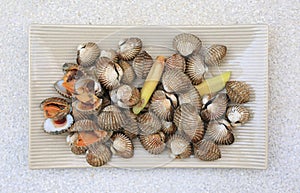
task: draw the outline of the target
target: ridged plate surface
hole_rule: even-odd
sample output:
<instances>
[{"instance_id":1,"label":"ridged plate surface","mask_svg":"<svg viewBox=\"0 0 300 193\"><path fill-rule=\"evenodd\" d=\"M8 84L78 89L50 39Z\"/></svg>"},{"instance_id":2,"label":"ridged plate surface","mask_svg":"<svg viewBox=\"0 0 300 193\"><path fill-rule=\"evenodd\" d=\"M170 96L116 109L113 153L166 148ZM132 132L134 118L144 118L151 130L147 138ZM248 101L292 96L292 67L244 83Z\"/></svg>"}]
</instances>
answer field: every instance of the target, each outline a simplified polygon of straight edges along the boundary
<instances>
[{"instance_id":1,"label":"ridged plate surface","mask_svg":"<svg viewBox=\"0 0 300 193\"><path fill-rule=\"evenodd\" d=\"M196 167L205 168L209 167L218 168L248 168L265 169L267 165L267 134L268 74L268 28L264 25L205 26L173 26L169 27L155 26L136 27L132 26L99 26L77 25L32 25L30 29L30 67L29 71L30 75L29 93L30 97L30 137L29 164L31 169L48 168L67 168L90 167L86 162L84 156L73 155L65 141L66 135L53 136L43 132L42 125L44 120L43 113L38 106L43 99L52 96L59 96L53 86L54 82L62 78L61 65L66 62L76 62L76 49L79 44L90 41L99 43L100 48L116 48L120 38L137 37L141 38L147 51L154 57L158 55L170 56L173 52L167 48L172 48L172 40L175 35L184 32L192 33L198 36L203 42L203 46L207 47L211 44L225 44L228 48L228 52L222 66L218 68L212 68L210 71L212 75L216 75L223 71L232 70L232 80L240 80L248 82L252 89L251 101L245 105L251 110L252 115L250 121L242 127L238 127L234 132L236 139L233 145L227 146L220 146L222 153L222 158L212 162L206 162L193 158L181 160L174 160L170 158L167 151L160 155L156 156L148 154L141 146L139 142L135 141L135 156L129 160L115 157L105 167L149 168L156 167Z\"/></svg>"}]
</instances>

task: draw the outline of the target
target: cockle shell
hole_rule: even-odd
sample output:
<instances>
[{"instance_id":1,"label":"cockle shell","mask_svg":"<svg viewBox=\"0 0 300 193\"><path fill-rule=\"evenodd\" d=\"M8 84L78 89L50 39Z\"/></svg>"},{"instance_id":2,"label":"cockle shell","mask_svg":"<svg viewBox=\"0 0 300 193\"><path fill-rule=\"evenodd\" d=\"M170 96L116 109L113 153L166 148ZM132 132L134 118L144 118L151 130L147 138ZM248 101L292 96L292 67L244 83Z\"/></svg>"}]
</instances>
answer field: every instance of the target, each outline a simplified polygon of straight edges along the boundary
<instances>
[{"instance_id":1,"label":"cockle shell","mask_svg":"<svg viewBox=\"0 0 300 193\"><path fill-rule=\"evenodd\" d=\"M116 51L112 49L107 49L109 50L102 50L100 54L100 57L106 57L113 61L114 62L116 62L117 64L118 60L118 55Z\"/></svg>"},{"instance_id":2,"label":"cockle shell","mask_svg":"<svg viewBox=\"0 0 300 193\"><path fill-rule=\"evenodd\" d=\"M137 104L140 100L140 93L138 89L132 86L126 85L121 85L121 86L114 90L110 92L110 94L112 101L122 108L129 108Z\"/></svg>"},{"instance_id":3,"label":"cockle shell","mask_svg":"<svg viewBox=\"0 0 300 193\"><path fill-rule=\"evenodd\" d=\"M158 118L163 119L167 121L172 121L175 108L177 107L177 99L174 95L175 103L164 91L160 90L156 90L153 94L151 99L150 110L155 113L158 117Z\"/></svg>"},{"instance_id":4,"label":"cockle shell","mask_svg":"<svg viewBox=\"0 0 300 193\"><path fill-rule=\"evenodd\" d=\"M200 114L202 119L205 121L215 120L221 117L226 111L228 100L227 95L223 93L219 93L214 97L208 100L203 106L204 106Z\"/></svg>"},{"instance_id":5,"label":"cockle shell","mask_svg":"<svg viewBox=\"0 0 300 193\"><path fill-rule=\"evenodd\" d=\"M163 73L162 80L163 87L166 92L173 93L182 93L187 91L192 88L192 85L190 80L188 76L181 71L179 70L168 70Z\"/></svg>"},{"instance_id":6,"label":"cockle shell","mask_svg":"<svg viewBox=\"0 0 300 193\"><path fill-rule=\"evenodd\" d=\"M219 145L229 145L233 143L234 141L234 136L231 131L232 131L232 129L230 125L227 121L223 120L218 120L220 121L210 121L207 128L205 136L206 137L204 138L212 141Z\"/></svg>"},{"instance_id":7,"label":"cockle shell","mask_svg":"<svg viewBox=\"0 0 300 193\"><path fill-rule=\"evenodd\" d=\"M150 112L145 112L147 113L140 114L137 118L138 125L141 131L142 136L143 135L147 135L152 134L158 132L161 128L161 122L160 120L154 113Z\"/></svg>"},{"instance_id":8,"label":"cockle shell","mask_svg":"<svg viewBox=\"0 0 300 193\"><path fill-rule=\"evenodd\" d=\"M187 91L183 93L180 93L178 96L179 105L181 105L185 103L189 103L193 105L197 108L197 109L199 113L202 107L202 101L201 97L199 93L196 89L197 88L193 87L191 88Z\"/></svg>"},{"instance_id":9,"label":"cockle shell","mask_svg":"<svg viewBox=\"0 0 300 193\"><path fill-rule=\"evenodd\" d=\"M237 105L235 105L230 107L229 107L226 112L226 116L232 126L239 126L245 123L249 120L250 116L250 114L249 110L245 107Z\"/></svg>"},{"instance_id":10,"label":"cockle shell","mask_svg":"<svg viewBox=\"0 0 300 193\"><path fill-rule=\"evenodd\" d=\"M200 55L201 54L196 54L198 55L192 55L187 58L186 69L186 74L188 75L192 82L192 84L196 85L200 84L203 80L204 79L204 75L207 71L208 69L204 63L204 61Z\"/></svg>"},{"instance_id":11,"label":"cockle shell","mask_svg":"<svg viewBox=\"0 0 300 193\"><path fill-rule=\"evenodd\" d=\"M198 53L200 51L202 44L201 40L196 36L192 34L184 33L183 33L174 37L173 42L173 48L177 50L182 56L186 57L194 53Z\"/></svg>"},{"instance_id":12,"label":"cockle shell","mask_svg":"<svg viewBox=\"0 0 300 193\"><path fill-rule=\"evenodd\" d=\"M214 142L206 140L203 140L196 144L194 144L194 153L196 157L203 161L213 161L221 158L221 152L217 145Z\"/></svg>"},{"instance_id":13,"label":"cockle shell","mask_svg":"<svg viewBox=\"0 0 300 193\"><path fill-rule=\"evenodd\" d=\"M52 134L56 134L54 135L60 134L65 132L70 128L74 121L73 117L69 114L67 116L61 120L54 121L53 119L49 118L44 121L44 131L47 133Z\"/></svg>"},{"instance_id":14,"label":"cockle shell","mask_svg":"<svg viewBox=\"0 0 300 193\"><path fill-rule=\"evenodd\" d=\"M132 66L137 77L141 79L146 79L147 76L150 71L151 68L153 64L153 60L151 56L145 51L142 51L137 55L133 61Z\"/></svg>"},{"instance_id":15,"label":"cockle shell","mask_svg":"<svg viewBox=\"0 0 300 193\"><path fill-rule=\"evenodd\" d=\"M220 64L222 60L226 55L227 49L227 47L223 45L219 45L215 44L209 47L205 55L205 62L206 64L211 66L214 65L220 65Z\"/></svg>"},{"instance_id":16,"label":"cockle shell","mask_svg":"<svg viewBox=\"0 0 300 193\"><path fill-rule=\"evenodd\" d=\"M177 108L174 115L174 122L177 127L179 132L184 134L187 138L189 140L195 143L199 141L203 138L204 132L204 126L200 116L199 116L197 108L191 104L187 103L184 103Z\"/></svg>"},{"instance_id":17,"label":"cockle shell","mask_svg":"<svg viewBox=\"0 0 300 193\"><path fill-rule=\"evenodd\" d=\"M130 37L132 38L127 38L120 41L119 44L119 56L121 59L126 61L134 59L138 53L139 53L142 48L142 43L141 39L134 37Z\"/></svg>"},{"instance_id":18,"label":"cockle shell","mask_svg":"<svg viewBox=\"0 0 300 193\"><path fill-rule=\"evenodd\" d=\"M100 130L99 126L93 121L88 119L83 119L85 120L79 120L74 123L69 130L69 132L74 132L89 131Z\"/></svg>"},{"instance_id":19,"label":"cockle shell","mask_svg":"<svg viewBox=\"0 0 300 193\"><path fill-rule=\"evenodd\" d=\"M145 150L152 154L158 154L162 153L165 148L166 144L165 143L165 135L161 132L157 133L148 135L141 135L139 138L141 143Z\"/></svg>"},{"instance_id":20,"label":"cockle shell","mask_svg":"<svg viewBox=\"0 0 300 193\"><path fill-rule=\"evenodd\" d=\"M50 118L56 121L63 119L70 113L70 109L71 107L68 101L62 98L56 97L51 97L42 101L40 105L42 110L44 111L44 115L46 118Z\"/></svg>"},{"instance_id":21,"label":"cockle shell","mask_svg":"<svg viewBox=\"0 0 300 193\"><path fill-rule=\"evenodd\" d=\"M139 133L139 129L137 121L137 115L136 115L129 110L125 110L124 112L126 116L127 123L123 126L124 134L130 138L131 139L136 138Z\"/></svg>"},{"instance_id":22,"label":"cockle shell","mask_svg":"<svg viewBox=\"0 0 300 193\"><path fill-rule=\"evenodd\" d=\"M86 43L85 43L78 46L77 51L77 63L82 66L85 67L89 67L93 65L100 55L100 50L96 43L90 42Z\"/></svg>"},{"instance_id":23,"label":"cockle shell","mask_svg":"<svg viewBox=\"0 0 300 193\"><path fill-rule=\"evenodd\" d=\"M124 158L129 158L133 157L134 151L134 147L130 139L125 135L120 133L115 133L111 138L112 142L111 147L111 151L115 154L120 156Z\"/></svg>"},{"instance_id":24,"label":"cockle shell","mask_svg":"<svg viewBox=\"0 0 300 193\"><path fill-rule=\"evenodd\" d=\"M88 147L86 146L77 146L76 143L78 140L78 133L76 132L72 132L74 133L70 133L67 137L66 140L68 144L71 148L72 153L76 154L77 155L85 154L85 151L86 153Z\"/></svg>"},{"instance_id":25,"label":"cockle shell","mask_svg":"<svg viewBox=\"0 0 300 193\"><path fill-rule=\"evenodd\" d=\"M163 133L167 136L169 136L175 134L176 130L177 132L177 128L176 126L173 122L169 122L162 120L161 119L162 125L162 129L161 129Z\"/></svg>"},{"instance_id":26,"label":"cockle shell","mask_svg":"<svg viewBox=\"0 0 300 193\"><path fill-rule=\"evenodd\" d=\"M89 148L87 151L86 157L86 161L92 166L97 167L101 166L107 163L111 158L112 154L108 147L103 144L98 144L94 146Z\"/></svg>"},{"instance_id":27,"label":"cockle shell","mask_svg":"<svg viewBox=\"0 0 300 193\"><path fill-rule=\"evenodd\" d=\"M126 123L127 122L125 114L117 106L113 105L108 105L110 106L105 107L99 115L98 118L98 123L100 127L101 128L108 131L116 131L122 128Z\"/></svg>"},{"instance_id":28,"label":"cockle shell","mask_svg":"<svg viewBox=\"0 0 300 193\"><path fill-rule=\"evenodd\" d=\"M134 71L132 67L128 62L121 60L119 63L119 64L123 71L123 76L121 80L122 83L130 85L134 80L136 76Z\"/></svg>"},{"instance_id":29,"label":"cockle shell","mask_svg":"<svg viewBox=\"0 0 300 193\"><path fill-rule=\"evenodd\" d=\"M120 81L121 81L123 75L123 71L121 67L116 63L105 57L101 57L96 63L96 74L99 80L99 81L106 89L111 90L116 88L120 85Z\"/></svg>"},{"instance_id":30,"label":"cockle shell","mask_svg":"<svg viewBox=\"0 0 300 193\"><path fill-rule=\"evenodd\" d=\"M173 55L166 59L165 66L166 70L173 69L177 69L182 71L185 72L186 67L186 63L184 57L183 57L179 54L173 54Z\"/></svg>"},{"instance_id":31,"label":"cockle shell","mask_svg":"<svg viewBox=\"0 0 300 193\"><path fill-rule=\"evenodd\" d=\"M191 143L182 136L177 134L171 136L167 143L167 146L170 150L172 158L173 157L179 159L189 158L192 153L192 148Z\"/></svg>"},{"instance_id":32,"label":"cockle shell","mask_svg":"<svg viewBox=\"0 0 300 193\"><path fill-rule=\"evenodd\" d=\"M250 99L250 86L244 82L238 81L228 81L225 86L227 93L231 101L239 104L248 102Z\"/></svg>"}]
</instances>

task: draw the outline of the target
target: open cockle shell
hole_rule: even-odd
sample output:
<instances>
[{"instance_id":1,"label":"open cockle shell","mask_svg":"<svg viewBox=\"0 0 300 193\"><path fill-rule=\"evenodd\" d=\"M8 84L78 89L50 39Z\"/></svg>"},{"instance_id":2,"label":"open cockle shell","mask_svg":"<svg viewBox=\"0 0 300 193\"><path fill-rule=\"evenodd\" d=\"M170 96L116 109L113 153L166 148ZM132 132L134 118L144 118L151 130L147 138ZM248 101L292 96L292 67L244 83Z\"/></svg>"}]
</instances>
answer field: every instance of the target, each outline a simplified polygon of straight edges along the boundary
<instances>
[{"instance_id":1,"label":"open cockle shell","mask_svg":"<svg viewBox=\"0 0 300 193\"><path fill-rule=\"evenodd\" d=\"M221 158L221 152L217 145L214 142L206 140L203 140L196 144L194 144L194 153L196 157L203 161L213 161Z\"/></svg>"},{"instance_id":2,"label":"open cockle shell","mask_svg":"<svg viewBox=\"0 0 300 193\"><path fill-rule=\"evenodd\" d=\"M123 60L127 61L129 60L133 60L140 51L142 48L142 43L141 39L140 39L136 37L132 37L130 38L126 38L119 41L119 57Z\"/></svg>"},{"instance_id":3,"label":"open cockle shell","mask_svg":"<svg viewBox=\"0 0 300 193\"><path fill-rule=\"evenodd\" d=\"M122 78L123 74L123 70L122 69L119 65L108 58L104 57L100 57L98 61L96 63L96 75L99 80L99 81L106 89L111 90L117 88L119 85L120 87L120 82Z\"/></svg>"},{"instance_id":4,"label":"open cockle shell","mask_svg":"<svg viewBox=\"0 0 300 193\"><path fill-rule=\"evenodd\" d=\"M227 47L223 45L212 44L208 49L205 55L205 62L206 64L211 66L216 65L220 65L222 60L226 55L227 51Z\"/></svg>"},{"instance_id":5,"label":"open cockle shell","mask_svg":"<svg viewBox=\"0 0 300 193\"><path fill-rule=\"evenodd\" d=\"M44 111L44 115L46 118L50 118L56 121L64 119L70 112L70 105L68 101L62 98L56 97L51 97L42 101L40 105L42 110Z\"/></svg>"},{"instance_id":6,"label":"open cockle shell","mask_svg":"<svg viewBox=\"0 0 300 193\"><path fill-rule=\"evenodd\" d=\"M182 56L186 57L194 53L198 53L200 51L202 44L201 40L196 36L192 34L184 33L183 33L174 37L173 42L173 48L177 50Z\"/></svg>"},{"instance_id":7,"label":"open cockle shell","mask_svg":"<svg viewBox=\"0 0 300 193\"><path fill-rule=\"evenodd\" d=\"M78 46L77 51L77 63L82 66L85 67L89 67L93 65L100 55L100 50L96 43L90 42L86 43L85 43Z\"/></svg>"},{"instance_id":8,"label":"open cockle shell","mask_svg":"<svg viewBox=\"0 0 300 193\"><path fill-rule=\"evenodd\" d=\"M106 145L102 144L98 144L94 146L89 148L87 151L86 157L86 161L92 166L97 167L101 166L105 164L111 159L112 155L111 151L109 149Z\"/></svg>"},{"instance_id":9,"label":"open cockle shell","mask_svg":"<svg viewBox=\"0 0 300 193\"><path fill-rule=\"evenodd\" d=\"M168 70L163 73L162 80L162 84L165 91L171 93L181 93L185 92L189 90L193 87L190 80L188 76L183 72L179 70Z\"/></svg>"},{"instance_id":10,"label":"open cockle shell","mask_svg":"<svg viewBox=\"0 0 300 193\"><path fill-rule=\"evenodd\" d=\"M165 135L161 132L157 133L148 135L141 135L139 138L141 143L145 150L152 154L158 154L162 153L165 148L166 144L165 143Z\"/></svg>"},{"instance_id":11,"label":"open cockle shell","mask_svg":"<svg viewBox=\"0 0 300 193\"><path fill-rule=\"evenodd\" d=\"M232 126L239 126L245 123L249 120L250 116L250 114L249 110L245 107L237 105L228 107L226 112L226 116Z\"/></svg>"},{"instance_id":12,"label":"open cockle shell","mask_svg":"<svg viewBox=\"0 0 300 193\"><path fill-rule=\"evenodd\" d=\"M220 121L210 121L207 127L206 133L204 138L212 141L219 145L229 145L233 143L234 141L234 136L232 132L231 133L232 129L230 125L227 121L223 120L218 120Z\"/></svg>"},{"instance_id":13,"label":"open cockle shell","mask_svg":"<svg viewBox=\"0 0 300 193\"><path fill-rule=\"evenodd\" d=\"M250 86L244 82L240 81L228 81L226 84L225 89L226 87L227 94L232 102L238 103L239 104L248 102L250 99Z\"/></svg>"},{"instance_id":14,"label":"open cockle shell","mask_svg":"<svg viewBox=\"0 0 300 193\"><path fill-rule=\"evenodd\" d=\"M171 136L167 143L167 146L170 150L172 158L173 157L178 159L189 158L192 153L192 148L191 143L182 136L177 134Z\"/></svg>"},{"instance_id":15,"label":"open cockle shell","mask_svg":"<svg viewBox=\"0 0 300 193\"><path fill-rule=\"evenodd\" d=\"M153 60L151 56L145 51L141 51L134 59L132 65L134 71L137 77L141 79L146 79L146 78L148 74L149 73L154 61Z\"/></svg>"},{"instance_id":16,"label":"open cockle shell","mask_svg":"<svg viewBox=\"0 0 300 193\"><path fill-rule=\"evenodd\" d=\"M133 157L134 151L134 147L130 139L125 135L121 133L115 133L111 138L112 142L111 147L111 151L115 154L120 156L124 158L129 158Z\"/></svg>"},{"instance_id":17,"label":"open cockle shell","mask_svg":"<svg viewBox=\"0 0 300 193\"><path fill-rule=\"evenodd\" d=\"M137 117L138 125L140 129L142 135L147 135L152 134L158 132L161 128L161 123L160 119L153 113L151 112L148 112L141 114Z\"/></svg>"},{"instance_id":18,"label":"open cockle shell","mask_svg":"<svg viewBox=\"0 0 300 193\"><path fill-rule=\"evenodd\" d=\"M52 120L54 119L48 118L44 121L44 125L43 125L45 133L56 134L60 134L65 132L70 128L74 121L73 118L69 113L65 118L61 120L56 121Z\"/></svg>"},{"instance_id":19,"label":"open cockle shell","mask_svg":"<svg viewBox=\"0 0 300 193\"><path fill-rule=\"evenodd\" d=\"M196 54L198 55L192 55L187 58L186 69L186 74L188 75L192 82L192 84L196 85L200 84L203 80L204 79L204 75L207 71L208 69L204 63L204 61L200 55L201 54Z\"/></svg>"}]
</instances>

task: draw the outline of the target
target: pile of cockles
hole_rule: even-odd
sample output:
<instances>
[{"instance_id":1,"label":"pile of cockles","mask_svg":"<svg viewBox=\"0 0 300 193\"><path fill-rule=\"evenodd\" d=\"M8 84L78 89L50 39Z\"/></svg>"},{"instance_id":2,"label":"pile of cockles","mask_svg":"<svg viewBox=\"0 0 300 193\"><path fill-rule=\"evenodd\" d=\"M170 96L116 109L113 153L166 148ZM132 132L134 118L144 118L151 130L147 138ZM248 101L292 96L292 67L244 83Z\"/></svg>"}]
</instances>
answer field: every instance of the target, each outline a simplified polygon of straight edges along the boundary
<instances>
[{"instance_id":1,"label":"pile of cockles","mask_svg":"<svg viewBox=\"0 0 300 193\"><path fill-rule=\"evenodd\" d=\"M206 48L202 48L202 42L197 36L187 33L175 35L173 42L174 54L169 56L158 56L154 59L143 47L142 39L135 37L131 37L120 41L117 50L111 49L103 49L95 43L90 42L77 46L77 63L65 63L62 67L63 74L62 79L55 82L54 87L61 96L48 98L40 103L46 119L43 126L44 131L51 134L61 134L67 132L67 142L72 152L77 155L85 155L87 163L93 166L101 166L109 162L113 154L125 158L132 158L134 154L134 148L133 139L137 138L146 151L156 155L168 150L170 158L181 159L186 159L192 156L204 161L213 161L221 158L221 152L218 145L231 145L234 141L234 131L236 127L245 123L249 120L250 114L248 109L242 105L250 100L250 87L244 82L230 80L231 72L223 72L216 76L207 78L208 71L213 66L221 66L227 51L226 46L214 44Z\"/></svg>"}]
</instances>

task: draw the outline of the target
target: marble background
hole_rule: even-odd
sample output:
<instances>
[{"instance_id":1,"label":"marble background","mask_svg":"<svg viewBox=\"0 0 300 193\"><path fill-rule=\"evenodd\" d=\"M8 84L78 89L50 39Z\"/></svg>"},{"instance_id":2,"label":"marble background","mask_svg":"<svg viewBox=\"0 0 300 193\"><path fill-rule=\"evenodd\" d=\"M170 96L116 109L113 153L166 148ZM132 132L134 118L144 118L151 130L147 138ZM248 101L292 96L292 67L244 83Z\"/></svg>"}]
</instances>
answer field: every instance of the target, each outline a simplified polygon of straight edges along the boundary
<instances>
[{"instance_id":1,"label":"marble background","mask_svg":"<svg viewBox=\"0 0 300 193\"><path fill-rule=\"evenodd\" d=\"M1 43L0 56L0 96L0 130L2 134L0 140L0 192L168 192L295 192L300 192L300 92L299 79L300 69L299 65L300 59L300 0L294 0L287 1L281 0L230 0L221 2L217 0L192 1L188 0L159 0L93 1L48 1L44 0L36 1L21 1L1 0L0 9L0 39ZM269 145L268 166L267 170L235 169L162 169L140 170L136 171L123 169L63 169L29 170L28 162L28 30L31 23L48 24L78 24L121 25L186 25L263 24L269 24L269 81L270 85L269 104Z\"/></svg>"}]
</instances>

